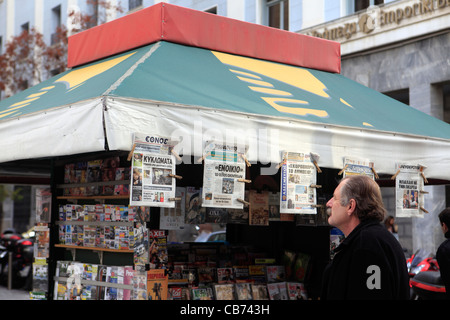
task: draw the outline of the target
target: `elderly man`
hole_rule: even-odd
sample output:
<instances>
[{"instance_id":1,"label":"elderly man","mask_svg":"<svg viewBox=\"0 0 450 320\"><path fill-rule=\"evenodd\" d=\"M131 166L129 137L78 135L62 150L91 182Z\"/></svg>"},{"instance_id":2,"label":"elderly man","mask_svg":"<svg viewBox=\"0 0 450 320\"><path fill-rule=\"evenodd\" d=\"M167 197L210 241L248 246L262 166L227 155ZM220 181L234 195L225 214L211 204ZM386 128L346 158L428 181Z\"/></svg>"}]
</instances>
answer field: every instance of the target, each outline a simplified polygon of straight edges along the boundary
<instances>
[{"instance_id":1,"label":"elderly man","mask_svg":"<svg viewBox=\"0 0 450 320\"><path fill-rule=\"evenodd\" d=\"M329 216L328 223L342 231L346 238L339 246L333 259L325 271L321 298L325 300L334 299L409 299L409 280L404 253L398 241L381 224L386 214L378 184L369 177L357 175L344 178L335 190L333 196L327 203Z\"/></svg>"}]
</instances>

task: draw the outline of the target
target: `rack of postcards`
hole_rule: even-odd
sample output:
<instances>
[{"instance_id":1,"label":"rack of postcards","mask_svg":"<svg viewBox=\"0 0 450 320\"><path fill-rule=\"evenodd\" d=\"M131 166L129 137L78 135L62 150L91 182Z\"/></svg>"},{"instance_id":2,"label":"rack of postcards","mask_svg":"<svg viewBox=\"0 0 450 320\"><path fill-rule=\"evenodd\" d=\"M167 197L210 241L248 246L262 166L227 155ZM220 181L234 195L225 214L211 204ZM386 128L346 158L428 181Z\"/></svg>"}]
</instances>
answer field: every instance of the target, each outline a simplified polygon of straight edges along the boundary
<instances>
[{"instance_id":1,"label":"rack of postcards","mask_svg":"<svg viewBox=\"0 0 450 320\"><path fill-rule=\"evenodd\" d=\"M129 162L122 157L112 157L65 163L56 168L63 180L56 184L56 205L52 207L58 212L53 214L53 226L57 231L53 248L58 251L57 260L54 265L55 270L53 274L53 299L64 300L122 299L130 299L131 284L126 282L134 275L133 264L123 265L122 261L131 262L134 251L134 232L136 209L127 205L129 196L130 172ZM117 266L103 260L106 254L119 256L116 260L122 262ZM95 263L84 261L87 252L97 256ZM70 255L60 253L68 251ZM128 256L125 260L120 256ZM68 256L72 259L63 259Z\"/></svg>"}]
</instances>

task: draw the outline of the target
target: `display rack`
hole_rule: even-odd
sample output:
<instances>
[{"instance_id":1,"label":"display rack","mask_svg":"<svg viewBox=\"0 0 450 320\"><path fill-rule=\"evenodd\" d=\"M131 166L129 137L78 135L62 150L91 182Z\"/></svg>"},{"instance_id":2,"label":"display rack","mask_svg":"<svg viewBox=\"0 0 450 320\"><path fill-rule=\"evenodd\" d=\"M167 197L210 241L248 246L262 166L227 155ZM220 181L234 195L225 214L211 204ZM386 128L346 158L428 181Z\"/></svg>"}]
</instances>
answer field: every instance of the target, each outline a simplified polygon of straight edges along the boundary
<instances>
[{"instance_id":1,"label":"display rack","mask_svg":"<svg viewBox=\"0 0 450 320\"><path fill-rule=\"evenodd\" d=\"M115 227L133 227L134 221L82 221L74 220L64 221L59 219L59 207L70 204L79 205L87 205L108 204L120 206L126 206L129 202L129 194L120 194L106 195L101 193L92 195L80 194L74 195L64 191L71 188L82 188L86 189L91 187L102 188L106 186L129 185L130 179L125 179L109 181L103 181L72 183L64 183L64 168L66 164L111 158L112 157L120 158L121 167L130 167L130 163L126 159L125 153L121 152L116 152L105 154L93 154L82 158L74 157L68 157L55 162L53 182L53 210L51 227L52 233L51 250L53 254L49 272L49 278L48 299L54 299L55 283L71 281L69 277L60 276L56 274L57 261L69 261L102 265L109 266L123 266L132 264L134 249L120 249L92 246L85 246L60 243L58 233L60 227L70 225L74 226ZM133 285L81 279L78 279L82 285L91 286L106 287L131 290Z\"/></svg>"}]
</instances>

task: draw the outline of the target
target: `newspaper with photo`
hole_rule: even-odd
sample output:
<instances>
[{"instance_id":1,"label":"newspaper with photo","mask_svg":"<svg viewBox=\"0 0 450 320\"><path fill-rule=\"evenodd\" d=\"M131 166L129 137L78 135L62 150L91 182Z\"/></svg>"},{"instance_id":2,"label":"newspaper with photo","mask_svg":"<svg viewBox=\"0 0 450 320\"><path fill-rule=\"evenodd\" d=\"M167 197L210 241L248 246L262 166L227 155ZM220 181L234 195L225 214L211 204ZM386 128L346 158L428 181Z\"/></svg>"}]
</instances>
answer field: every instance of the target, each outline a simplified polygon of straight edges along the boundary
<instances>
[{"instance_id":1,"label":"newspaper with photo","mask_svg":"<svg viewBox=\"0 0 450 320\"><path fill-rule=\"evenodd\" d=\"M172 153L175 142L168 138L157 135L148 135L140 133L134 133L133 139L134 145L134 149L132 157L132 166L130 196L130 205L139 206L166 207L175 208L175 192L176 184L175 179L170 175L175 175L175 166L176 164L175 157Z\"/></svg>"},{"instance_id":2,"label":"newspaper with photo","mask_svg":"<svg viewBox=\"0 0 450 320\"><path fill-rule=\"evenodd\" d=\"M418 164L396 163L397 172L395 185L396 203L396 217L419 217L423 218L423 214L421 211L420 207L424 207L424 195L419 191L423 191L424 187L424 180L420 173L421 166Z\"/></svg>"},{"instance_id":3,"label":"newspaper with photo","mask_svg":"<svg viewBox=\"0 0 450 320\"><path fill-rule=\"evenodd\" d=\"M317 175L316 168L312 160L311 153L283 152L283 161L281 169L281 186L280 209L280 213L303 214L317 214L317 208L313 205L317 205L316 190L317 189L310 186L316 185Z\"/></svg>"},{"instance_id":4,"label":"newspaper with photo","mask_svg":"<svg viewBox=\"0 0 450 320\"><path fill-rule=\"evenodd\" d=\"M234 145L213 141L206 143L204 165L204 172L202 194L202 206L206 207L242 209L244 205L236 199L244 199L245 183L238 180L245 179L246 169L246 164L244 158L246 150L245 146Z\"/></svg>"}]
</instances>

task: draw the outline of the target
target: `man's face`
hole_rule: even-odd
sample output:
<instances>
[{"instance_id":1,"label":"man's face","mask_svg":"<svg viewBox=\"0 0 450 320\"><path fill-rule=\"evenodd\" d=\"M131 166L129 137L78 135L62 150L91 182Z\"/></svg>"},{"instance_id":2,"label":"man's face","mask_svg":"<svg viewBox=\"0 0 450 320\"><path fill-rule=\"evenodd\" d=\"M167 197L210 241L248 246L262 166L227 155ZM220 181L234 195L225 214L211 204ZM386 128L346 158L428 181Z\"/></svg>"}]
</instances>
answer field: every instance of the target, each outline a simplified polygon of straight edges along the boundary
<instances>
[{"instance_id":1,"label":"man's face","mask_svg":"<svg viewBox=\"0 0 450 320\"><path fill-rule=\"evenodd\" d=\"M349 218L348 211L348 206L342 206L340 202L341 200L341 189L344 182L339 184L335 190L332 198L327 202L328 212L329 217L328 218L328 223L333 226L339 228L347 222Z\"/></svg>"}]
</instances>

